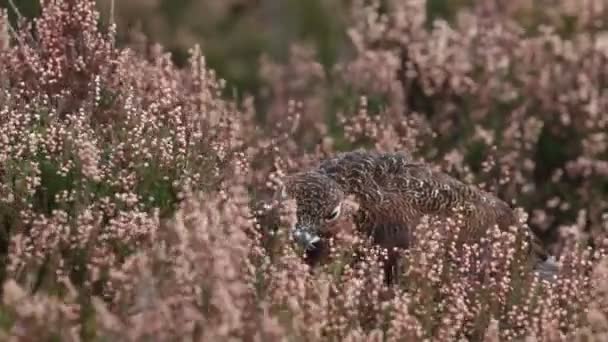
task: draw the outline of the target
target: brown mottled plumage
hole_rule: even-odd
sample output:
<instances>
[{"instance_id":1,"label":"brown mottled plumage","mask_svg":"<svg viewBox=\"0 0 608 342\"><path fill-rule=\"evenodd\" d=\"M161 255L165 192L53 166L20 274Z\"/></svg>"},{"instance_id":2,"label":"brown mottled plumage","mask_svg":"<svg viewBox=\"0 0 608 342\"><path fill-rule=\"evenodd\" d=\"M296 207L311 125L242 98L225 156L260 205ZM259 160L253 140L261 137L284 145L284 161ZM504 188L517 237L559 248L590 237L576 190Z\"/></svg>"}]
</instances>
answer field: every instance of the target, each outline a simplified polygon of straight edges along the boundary
<instances>
[{"instance_id":1,"label":"brown mottled plumage","mask_svg":"<svg viewBox=\"0 0 608 342\"><path fill-rule=\"evenodd\" d=\"M425 214L443 217L454 215L454 208L462 208L468 236L476 236L496 224L501 229L507 229L511 226L518 226L515 214L508 204L489 193L463 183L443 173L432 171L427 165L414 162L404 154L356 151L340 154L322 162L317 168L287 177L282 195L295 198L297 203L297 223L293 232L295 240L308 249L310 257L319 257L324 254L325 239L333 234L331 227L340 218L346 196L354 196L359 208L354 215L354 223L357 230L372 238L373 242L385 248L408 248L412 242L412 232ZM526 235L530 243L532 256L545 260L546 256L530 230Z\"/></svg>"}]
</instances>

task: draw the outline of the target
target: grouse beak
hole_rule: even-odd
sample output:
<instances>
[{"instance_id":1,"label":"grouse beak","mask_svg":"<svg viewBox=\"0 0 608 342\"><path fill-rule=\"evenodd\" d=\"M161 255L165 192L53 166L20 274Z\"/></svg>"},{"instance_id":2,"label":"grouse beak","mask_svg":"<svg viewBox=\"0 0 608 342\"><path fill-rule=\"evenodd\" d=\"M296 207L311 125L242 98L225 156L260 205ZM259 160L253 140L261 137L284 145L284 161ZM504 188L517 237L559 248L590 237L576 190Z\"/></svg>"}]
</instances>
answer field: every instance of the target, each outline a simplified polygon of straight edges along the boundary
<instances>
[{"instance_id":1,"label":"grouse beak","mask_svg":"<svg viewBox=\"0 0 608 342\"><path fill-rule=\"evenodd\" d=\"M314 249L316 243L320 241L320 237L315 233L307 226L302 227L297 225L292 232L292 236L296 243L305 249L308 250Z\"/></svg>"}]
</instances>

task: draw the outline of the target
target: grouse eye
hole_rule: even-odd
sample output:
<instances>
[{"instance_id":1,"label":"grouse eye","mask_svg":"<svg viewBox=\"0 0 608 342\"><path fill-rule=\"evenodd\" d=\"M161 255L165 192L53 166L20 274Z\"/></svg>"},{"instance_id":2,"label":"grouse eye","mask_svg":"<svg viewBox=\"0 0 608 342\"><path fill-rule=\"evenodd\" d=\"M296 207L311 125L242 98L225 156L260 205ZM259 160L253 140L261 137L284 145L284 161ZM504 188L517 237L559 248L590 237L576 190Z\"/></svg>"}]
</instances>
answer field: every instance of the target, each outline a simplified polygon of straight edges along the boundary
<instances>
[{"instance_id":1,"label":"grouse eye","mask_svg":"<svg viewBox=\"0 0 608 342\"><path fill-rule=\"evenodd\" d=\"M335 207L330 214L325 217L325 220L329 222L334 220L339 216L341 209L341 205L339 205Z\"/></svg>"}]
</instances>

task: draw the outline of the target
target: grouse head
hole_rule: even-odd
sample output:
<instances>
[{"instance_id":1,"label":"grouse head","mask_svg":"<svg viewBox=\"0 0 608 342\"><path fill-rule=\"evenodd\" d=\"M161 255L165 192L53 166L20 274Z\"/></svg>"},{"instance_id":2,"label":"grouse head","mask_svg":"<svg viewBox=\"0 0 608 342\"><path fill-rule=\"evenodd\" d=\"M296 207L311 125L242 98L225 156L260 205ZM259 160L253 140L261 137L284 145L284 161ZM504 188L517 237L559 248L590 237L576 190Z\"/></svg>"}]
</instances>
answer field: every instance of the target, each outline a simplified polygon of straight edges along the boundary
<instances>
[{"instance_id":1,"label":"grouse head","mask_svg":"<svg viewBox=\"0 0 608 342\"><path fill-rule=\"evenodd\" d=\"M357 205L350 196L347 196L338 183L323 173L314 170L306 172L297 173L287 178L281 191L281 199L294 199L296 203L296 213L297 219L295 225L291 229L291 235L296 244L305 249L308 256L313 259L319 258L322 254L327 252L327 241L345 226L349 224L350 214L355 210Z\"/></svg>"}]
</instances>

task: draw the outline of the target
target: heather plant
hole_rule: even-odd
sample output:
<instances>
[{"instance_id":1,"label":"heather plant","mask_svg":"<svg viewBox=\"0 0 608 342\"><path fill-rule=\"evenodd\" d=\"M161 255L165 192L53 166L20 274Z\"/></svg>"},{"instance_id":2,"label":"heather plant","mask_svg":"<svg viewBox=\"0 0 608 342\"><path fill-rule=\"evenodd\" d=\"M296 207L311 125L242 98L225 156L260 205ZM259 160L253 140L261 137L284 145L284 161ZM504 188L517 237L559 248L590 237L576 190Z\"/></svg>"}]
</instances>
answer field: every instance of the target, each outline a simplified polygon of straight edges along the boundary
<instances>
[{"instance_id":1,"label":"heather plant","mask_svg":"<svg viewBox=\"0 0 608 342\"><path fill-rule=\"evenodd\" d=\"M572 15L571 2L563 0L539 20L545 25L530 29L521 17L536 11L515 0L502 13L493 1L481 1L458 12L452 20L428 20L425 1L353 1L348 33L354 51L327 70L312 47L295 41L286 62L263 58L258 71L268 88L259 90L268 112L256 113L256 98L246 97L239 101L225 96L226 83L207 66L204 49L192 47L186 67L176 68L170 54L156 45L142 51L117 42L117 27L100 25L94 1L50 0L42 3L42 13L35 21L20 20L16 26L0 15L0 250L3 288L0 309L0 337L7 340L345 340L349 341L474 340L603 340L607 318L606 213L606 95L603 91L607 55L599 21L603 6L584 10L572 24L564 24L561 12ZM279 201L275 193L286 174L309 167L325 156L357 147L406 152L469 183L488 189L516 205L521 224L551 235L559 270L554 282L543 280L530 270L515 233L488 227L479 243L460 238L468 231L461 220L424 219L416 230L416 244L401 254L398 284L387 288L382 279L385 252L345 225L332 241L328 261L312 267L290 238L297 203Z\"/></svg>"},{"instance_id":2,"label":"heather plant","mask_svg":"<svg viewBox=\"0 0 608 342\"><path fill-rule=\"evenodd\" d=\"M187 70L177 70L161 49L149 60L137 57L127 49L116 49L113 39L113 26L108 33L99 30L97 13L92 2L50 1L36 22L24 22L13 38L14 44L1 52L2 82L0 125L2 132L0 147L1 206L3 275L24 282L28 290L56 291L59 279L66 278L100 296L105 290L104 282L110 269L122 263L127 255L154 242L161 220L172 213L183 192L217 188L229 172L223 172L239 143L230 117L237 112L218 97L223 85L205 66L204 59L197 50L193 51L190 66Z\"/></svg>"}]
</instances>

